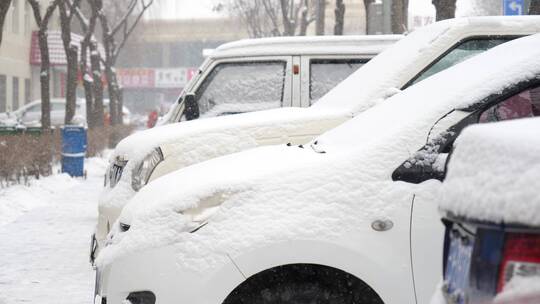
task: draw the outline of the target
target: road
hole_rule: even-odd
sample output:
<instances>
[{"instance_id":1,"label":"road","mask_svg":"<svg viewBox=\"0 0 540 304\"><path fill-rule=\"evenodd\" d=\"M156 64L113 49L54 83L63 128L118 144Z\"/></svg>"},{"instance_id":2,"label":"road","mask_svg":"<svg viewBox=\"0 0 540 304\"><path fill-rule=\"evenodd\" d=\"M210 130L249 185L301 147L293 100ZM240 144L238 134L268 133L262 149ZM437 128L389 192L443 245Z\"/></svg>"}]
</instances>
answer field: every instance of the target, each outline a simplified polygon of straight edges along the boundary
<instances>
[{"instance_id":1,"label":"road","mask_svg":"<svg viewBox=\"0 0 540 304\"><path fill-rule=\"evenodd\" d=\"M89 240L95 224L97 215L97 200L103 181L104 162L94 160L87 180L70 181L68 186L59 191L54 192L46 199L47 203L27 211L12 222L0 226L0 304L28 303L51 304L87 304L93 302L94 273L88 261ZM2 195L11 190L0 192L0 205L2 202ZM26 191L32 192L34 186L29 186ZM21 200L26 196L21 195Z\"/></svg>"}]
</instances>

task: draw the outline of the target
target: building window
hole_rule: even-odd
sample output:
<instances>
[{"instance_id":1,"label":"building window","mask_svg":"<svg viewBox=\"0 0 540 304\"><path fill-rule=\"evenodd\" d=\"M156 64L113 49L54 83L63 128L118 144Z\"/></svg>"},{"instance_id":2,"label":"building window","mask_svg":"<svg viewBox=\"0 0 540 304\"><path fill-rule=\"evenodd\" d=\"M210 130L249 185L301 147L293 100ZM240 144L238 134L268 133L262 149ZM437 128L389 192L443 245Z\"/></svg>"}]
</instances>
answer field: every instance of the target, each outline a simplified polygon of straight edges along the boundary
<instances>
[{"instance_id":1,"label":"building window","mask_svg":"<svg viewBox=\"0 0 540 304\"><path fill-rule=\"evenodd\" d=\"M31 94L30 79L25 79L24 88L25 95L25 99L24 100L26 104L30 103L31 99Z\"/></svg>"},{"instance_id":2,"label":"building window","mask_svg":"<svg viewBox=\"0 0 540 304\"><path fill-rule=\"evenodd\" d=\"M18 109L20 105L19 96L19 78L15 77L13 77L12 86L12 106L13 110L14 110Z\"/></svg>"},{"instance_id":3,"label":"building window","mask_svg":"<svg viewBox=\"0 0 540 304\"><path fill-rule=\"evenodd\" d=\"M12 30L14 34L18 34L19 32L19 0L12 0L13 7L12 18Z\"/></svg>"},{"instance_id":4,"label":"building window","mask_svg":"<svg viewBox=\"0 0 540 304\"><path fill-rule=\"evenodd\" d=\"M0 75L0 112L6 112L6 106L7 100L6 96L7 84L7 77L4 75Z\"/></svg>"}]
</instances>

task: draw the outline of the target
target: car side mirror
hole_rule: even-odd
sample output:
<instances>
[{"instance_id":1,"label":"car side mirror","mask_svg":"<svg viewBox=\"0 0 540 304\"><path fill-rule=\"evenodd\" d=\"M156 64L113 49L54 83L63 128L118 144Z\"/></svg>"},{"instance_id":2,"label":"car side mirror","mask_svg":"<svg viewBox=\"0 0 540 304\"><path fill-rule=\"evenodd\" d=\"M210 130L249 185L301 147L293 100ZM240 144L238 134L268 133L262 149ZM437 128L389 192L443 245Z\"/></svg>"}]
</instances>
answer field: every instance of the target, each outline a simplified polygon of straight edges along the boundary
<instances>
[{"instance_id":1,"label":"car side mirror","mask_svg":"<svg viewBox=\"0 0 540 304\"><path fill-rule=\"evenodd\" d=\"M200 117L199 106L196 100L196 97L194 93L187 93L184 98L184 108L185 106L184 112L185 116L188 121L197 119Z\"/></svg>"},{"instance_id":2,"label":"car side mirror","mask_svg":"<svg viewBox=\"0 0 540 304\"><path fill-rule=\"evenodd\" d=\"M408 159L395 170L392 175L392 179L395 181L402 181L410 183L418 184L431 179L434 179L442 181L446 174L446 166L449 154L447 153L429 153L424 150L421 150L416 152L413 156Z\"/></svg>"}]
</instances>

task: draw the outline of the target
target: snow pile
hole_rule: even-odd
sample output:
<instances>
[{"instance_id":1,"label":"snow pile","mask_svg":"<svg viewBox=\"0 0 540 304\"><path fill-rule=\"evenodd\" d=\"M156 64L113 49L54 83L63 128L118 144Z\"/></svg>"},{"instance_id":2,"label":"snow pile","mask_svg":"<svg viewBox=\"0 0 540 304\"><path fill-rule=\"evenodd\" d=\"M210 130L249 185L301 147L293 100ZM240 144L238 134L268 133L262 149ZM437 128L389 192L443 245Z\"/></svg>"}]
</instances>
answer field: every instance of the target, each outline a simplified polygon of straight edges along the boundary
<instances>
[{"instance_id":1,"label":"snow pile","mask_svg":"<svg viewBox=\"0 0 540 304\"><path fill-rule=\"evenodd\" d=\"M397 95L322 136L321 140L301 147L273 146L256 149L215 159L188 167L155 180L141 190L124 210L120 222L131 224L129 232L113 234L112 244L101 252L98 263L106 264L118 257L146 249L169 245L175 248L180 266L197 272L227 261L227 253L234 257L248 250L291 240L325 240L331 242L355 229L369 229L369 223L383 216L390 217L403 208L409 208L413 193L435 194L439 181L431 181L416 185L393 182L390 177L393 171L415 151L425 144L426 136L438 119L453 109L469 106L506 87L540 72L539 50L540 35L514 41L439 74ZM195 227L191 216L184 211L198 208L213 212L210 224L193 234L186 233ZM514 58L516 48L521 51L522 56ZM508 77L492 77L491 75L505 75ZM459 82L452 81L458 78L465 79ZM498 65L493 64L495 57Z\"/></svg>"},{"instance_id":2,"label":"snow pile","mask_svg":"<svg viewBox=\"0 0 540 304\"><path fill-rule=\"evenodd\" d=\"M8 224L16 220L22 215L36 208L48 206L55 203L55 198L60 193L65 192L74 187L80 185L81 179L74 179L65 174L58 174L36 180L32 180L29 186L19 185L15 185L4 189L0 189L0 226ZM89 176L101 178L105 169L106 163L103 159L97 158L86 159L85 166ZM73 197L73 201L81 198Z\"/></svg>"},{"instance_id":3,"label":"snow pile","mask_svg":"<svg viewBox=\"0 0 540 304\"><path fill-rule=\"evenodd\" d=\"M540 226L540 196L538 192L540 188L540 119L536 118L527 119L474 126L466 129L457 141L455 150L449 163L448 174L444 184L444 191L441 201L441 207L460 216L500 223L516 223Z\"/></svg>"}]
</instances>

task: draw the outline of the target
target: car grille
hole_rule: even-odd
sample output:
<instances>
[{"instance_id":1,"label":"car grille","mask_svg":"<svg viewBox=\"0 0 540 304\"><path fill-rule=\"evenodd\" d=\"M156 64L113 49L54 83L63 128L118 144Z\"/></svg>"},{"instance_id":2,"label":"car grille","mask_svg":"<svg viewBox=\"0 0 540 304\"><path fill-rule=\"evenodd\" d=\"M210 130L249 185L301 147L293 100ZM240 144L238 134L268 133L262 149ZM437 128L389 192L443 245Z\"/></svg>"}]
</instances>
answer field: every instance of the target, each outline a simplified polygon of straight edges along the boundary
<instances>
[{"instance_id":1,"label":"car grille","mask_svg":"<svg viewBox=\"0 0 540 304\"><path fill-rule=\"evenodd\" d=\"M114 188L121 178L124 169L127 162L128 161L117 161L110 167L108 179L109 179L109 184L111 188Z\"/></svg>"}]
</instances>

